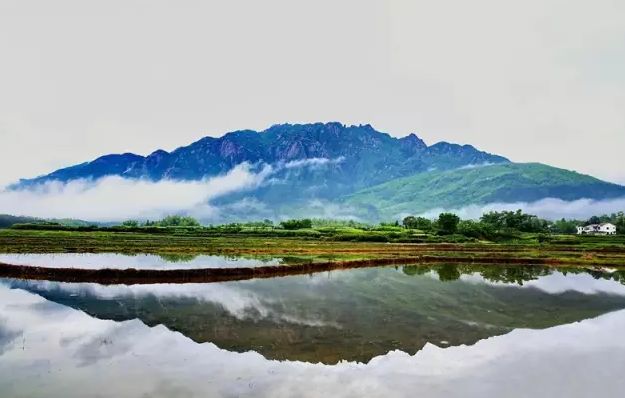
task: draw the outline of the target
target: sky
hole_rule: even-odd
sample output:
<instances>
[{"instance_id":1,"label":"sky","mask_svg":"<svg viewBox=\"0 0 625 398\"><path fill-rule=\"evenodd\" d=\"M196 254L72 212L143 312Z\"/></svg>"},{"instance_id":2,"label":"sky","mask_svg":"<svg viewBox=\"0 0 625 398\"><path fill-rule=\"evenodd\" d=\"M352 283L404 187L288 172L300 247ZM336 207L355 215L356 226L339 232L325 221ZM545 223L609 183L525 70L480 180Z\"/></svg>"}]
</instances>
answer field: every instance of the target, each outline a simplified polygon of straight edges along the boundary
<instances>
[{"instance_id":1,"label":"sky","mask_svg":"<svg viewBox=\"0 0 625 398\"><path fill-rule=\"evenodd\" d=\"M625 183L625 3L617 0L470 1L262 1L66 1L0 0L0 186L23 177L31 177L109 153L133 152L146 155L158 148L171 150L208 135L218 136L228 131L247 128L261 130L280 122L339 121L348 124L369 124L396 137L415 133L431 144L441 140L464 143L523 162L536 161L575 170L615 182Z\"/></svg>"}]
</instances>

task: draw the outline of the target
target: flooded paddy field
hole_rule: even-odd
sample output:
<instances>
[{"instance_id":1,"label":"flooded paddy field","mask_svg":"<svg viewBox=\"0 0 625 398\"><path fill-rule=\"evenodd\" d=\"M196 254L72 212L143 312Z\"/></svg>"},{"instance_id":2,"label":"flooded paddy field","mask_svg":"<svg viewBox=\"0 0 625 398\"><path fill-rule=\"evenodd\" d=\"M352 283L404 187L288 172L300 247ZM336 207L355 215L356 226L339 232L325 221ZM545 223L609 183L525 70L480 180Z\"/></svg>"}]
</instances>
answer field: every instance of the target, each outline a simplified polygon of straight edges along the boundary
<instances>
[{"instance_id":1,"label":"flooded paddy field","mask_svg":"<svg viewBox=\"0 0 625 398\"><path fill-rule=\"evenodd\" d=\"M149 269L156 270L181 269L226 268L249 267L272 265L279 265L289 263L289 259L276 258L269 256L237 256L207 255L145 254L95 253L9 253L0 255L0 263L48 268L111 269Z\"/></svg>"},{"instance_id":2,"label":"flooded paddy field","mask_svg":"<svg viewBox=\"0 0 625 398\"><path fill-rule=\"evenodd\" d=\"M618 242L580 239L576 244L415 244L336 242L303 239L156 237L133 234L32 232L12 231L0 234L0 396L95 397L179 397L414 396L416 391L427 397L538 396L620 396L625 384L620 374L625 367L625 247Z\"/></svg>"},{"instance_id":3,"label":"flooded paddy field","mask_svg":"<svg viewBox=\"0 0 625 398\"><path fill-rule=\"evenodd\" d=\"M126 269L147 270L181 270L227 268L248 268L303 264L330 261L338 257L331 255L300 256L242 255L186 254L165 253L157 254L135 253L131 254L117 253L0 253L0 263L7 264L45 268L63 268L97 270L102 269L113 269L122 270Z\"/></svg>"}]
</instances>

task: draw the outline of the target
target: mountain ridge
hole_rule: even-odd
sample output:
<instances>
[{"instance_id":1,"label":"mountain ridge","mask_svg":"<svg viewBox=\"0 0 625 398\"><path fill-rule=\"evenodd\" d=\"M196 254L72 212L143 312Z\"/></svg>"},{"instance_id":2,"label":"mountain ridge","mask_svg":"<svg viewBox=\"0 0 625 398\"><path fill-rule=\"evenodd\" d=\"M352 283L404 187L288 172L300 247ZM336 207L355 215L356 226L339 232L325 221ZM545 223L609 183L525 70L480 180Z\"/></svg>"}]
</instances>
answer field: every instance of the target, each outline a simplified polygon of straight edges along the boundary
<instances>
[{"instance_id":1,"label":"mountain ridge","mask_svg":"<svg viewBox=\"0 0 625 398\"><path fill-rule=\"evenodd\" d=\"M435 167L451 168L473 163L494 162L510 162L506 158L481 151L470 145L460 145L442 141L429 146L420 138L413 133L401 138L397 138L376 130L369 124L347 126L337 122L306 124L277 124L259 132L252 130L238 130L227 133L220 137L205 137L169 152L159 149L146 156L129 153L104 155L93 160L57 170L45 175L29 179L23 179L13 186L17 188L53 180L64 182L79 178L95 179L110 175L118 175L130 178L145 178L155 181L163 179L195 180L224 173L241 162L262 162L270 164L278 162L311 158L352 158L361 164L366 162L358 157L375 155L384 160L379 163L384 166L392 165L392 170L385 170L387 174L378 180L405 175ZM409 162L402 167L401 162Z\"/></svg>"},{"instance_id":2,"label":"mountain ridge","mask_svg":"<svg viewBox=\"0 0 625 398\"><path fill-rule=\"evenodd\" d=\"M403 213L415 214L431 208L458 208L470 204L528 201L551 197L567 200L583 198L601 199L625 196L625 187L574 172L541 164L512 163L505 157L481 151L468 143L463 145L441 141L429 146L414 133L398 138L376 130L369 124L347 126L338 122L304 124L276 124L262 131L240 130L229 132L220 137L205 137L169 152L159 149L146 156L129 153L104 155L92 161L70 166L36 178L21 180L9 189L27 189L50 181L97 180L106 176L120 176L125 178L158 182L162 180L193 181L225 175L239 165L247 163L249 172L260 173L269 164L271 170L270 177L250 189L240 190L214 197L209 204L227 209L228 218L222 221L237 221L245 219L297 217L306 216L335 205L349 207L357 217L375 219L394 217Z\"/></svg>"}]
</instances>

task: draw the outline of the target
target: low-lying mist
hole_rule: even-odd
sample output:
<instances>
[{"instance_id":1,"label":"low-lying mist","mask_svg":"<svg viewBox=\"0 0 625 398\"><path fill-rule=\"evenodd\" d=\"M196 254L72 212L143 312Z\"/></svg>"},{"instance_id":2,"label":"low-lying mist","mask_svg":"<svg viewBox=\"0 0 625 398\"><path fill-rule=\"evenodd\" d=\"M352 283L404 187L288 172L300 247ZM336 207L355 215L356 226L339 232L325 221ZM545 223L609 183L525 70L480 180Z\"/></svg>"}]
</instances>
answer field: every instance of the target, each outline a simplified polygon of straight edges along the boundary
<instances>
[{"instance_id":1,"label":"low-lying mist","mask_svg":"<svg viewBox=\"0 0 625 398\"><path fill-rule=\"evenodd\" d=\"M202 218L211 218L218 210L209 204L211 200L233 192L252 189L261 184L272 171L272 167L266 165L256 171L249 163L242 163L224 175L197 181L184 181L164 180L156 182L138 179L128 179L117 176L110 176L95 180L75 180L67 183L57 182L50 182L30 188L15 190L7 190L0 192L0 213L48 218L74 218L95 221L115 221L133 218L156 219L164 215L183 212Z\"/></svg>"},{"instance_id":2,"label":"low-lying mist","mask_svg":"<svg viewBox=\"0 0 625 398\"><path fill-rule=\"evenodd\" d=\"M15 190L0 190L0 213L48 218L70 218L104 222L114 222L128 219L153 220L172 214L190 215L206 223L217 223L269 219L276 220L294 217L345 219L374 222L392 220L379 218L376 214L375 203L371 203L368 209L353 208L342 203L339 198L331 199L314 197L295 203L289 202L287 198L280 204L259 200L253 193L255 189L277 183L289 184L289 170L305 168L318 169L342 162L342 158L333 159L316 158L271 165L242 163L223 175L196 181L163 180L156 182L148 180L110 176L95 180L76 180L65 183L56 181ZM478 219L484 212L521 209L525 212L550 220L563 218L586 219L591 216L617 212L625 209L625 198L602 200L583 199L571 201L549 198L533 202L495 203L475 205L454 209L434 208L420 215L435 219L442 212L454 212L464 219ZM231 200L227 195L238 193L236 200ZM400 220L408 214L399 214L393 218Z\"/></svg>"},{"instance_id":3,"label":"low-lying mist","mask_svg":"<svg viewBox=\"0 0 625 398\"><path fill-rule=\"evenodd\" d=\"M192 216L204 222L227 222L268 218L274 219L289 217L268 203L261 202L252 195L220 205L212 203L217 199L234 193L251 192L258 187L277 183L281 172L304 168L314 170L340 163L344 159L340 157L335 159L323 158L314 158L270 165L263 163L252 164L245 162L238 165L225 174L196 181L131 179L118 176L108 176L96 180L82 179L67 182L53 181L18 189L0 189L0 214L22 215L44 218L69 218L103 222L123 221L129 219L152 220L173 214L183 214ZM342 206L311 198L306 207L305 213L324 218L355 218L352 214L345 212Z\"/></svg>"},{"instance_id":4,"label":"low-lying mist","mask_svg":"<svg viewBox=\"0 0 625 398\"><path fill-rule=\"evenodd\" d=\"M602 200L583 199L568 201L555 198L547 198L532 202L498 203L493 203L482 205L472 205L456 209L450 209L434 208L420 215L429 218L434 218L443 212L452 212L464 219L476 219L486 212L507 210L512 211L520 209L527 213L535 215L548 220L555 220L563 218L570 219L587 219L592 216L597 215L610 214L625 210L625 197L621 198Z\"/></svg>"}]
</instances>

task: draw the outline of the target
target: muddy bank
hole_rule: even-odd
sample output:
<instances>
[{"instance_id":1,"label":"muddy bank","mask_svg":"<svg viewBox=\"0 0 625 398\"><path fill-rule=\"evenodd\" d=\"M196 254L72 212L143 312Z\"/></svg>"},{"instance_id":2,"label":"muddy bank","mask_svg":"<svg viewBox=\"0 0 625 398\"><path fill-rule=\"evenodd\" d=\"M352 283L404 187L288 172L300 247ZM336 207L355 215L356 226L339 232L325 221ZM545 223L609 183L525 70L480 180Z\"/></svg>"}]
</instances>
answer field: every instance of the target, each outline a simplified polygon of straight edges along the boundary
<instances>
[{"instance_id":1,"label":"muddy bank","mask_svg":"<svg viewBox=\"0 0 625 398\"><path fill-rule=\"evenodd\" d=\"M433 256L414 256L401 258L382 258L362 260L308 263L284 266L271 266L228 268L183 269L162 270L144 269L91 269L69 268L52 268L0 263L0 277L36 280L46 280L62 282L80 282L106 284L123 284L127 285L138 284L177 283L204 283L241 280L316 273L326 271L381 266L430 264L434 263L473 264L526 265L599 267L591 262L569 259L529 258L489 257L455 257ZM625 264L609 264L601 263L600 267L615 267L624 268Z\"/></svg>"}]
</instances>

